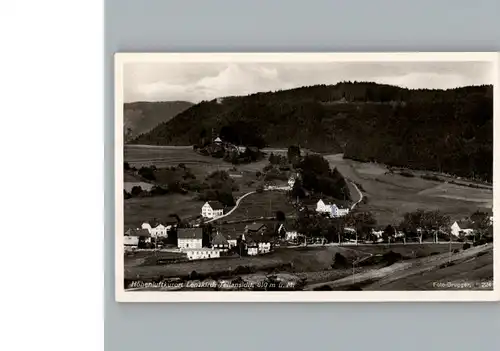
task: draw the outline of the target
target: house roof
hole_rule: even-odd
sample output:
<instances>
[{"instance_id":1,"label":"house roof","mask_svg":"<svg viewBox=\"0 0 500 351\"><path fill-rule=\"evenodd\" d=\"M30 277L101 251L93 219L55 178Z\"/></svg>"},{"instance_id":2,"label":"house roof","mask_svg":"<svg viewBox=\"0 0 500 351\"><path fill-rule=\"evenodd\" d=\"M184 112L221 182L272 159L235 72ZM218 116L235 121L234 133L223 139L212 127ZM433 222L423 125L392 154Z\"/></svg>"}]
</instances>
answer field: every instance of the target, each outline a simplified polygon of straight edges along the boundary
<instances>
[{"instance_id":1,"label":"house roof","mask_svg":"<svg viewBox=\"0 0 500 351\"><path fill-rule=\"evenodd\" d=\"M203 232L202 228L180 228L182 229L178 229L177 234L178 239L202 239L203 237Z\"/></svg>"},{"instance_id":2,"label":"house roof","mask_svg":"<svg viewBox=\"0 0 500 351\"><path fill-rule=\"evenodd\" d=\"M468 221L464 220L458 220L460 221L455 221L452 225L455 223L457 223L460 228L463 229L470 228L472 227L472 223Z\"/></svg>"},{"instance_id":3,"label":"house roof","mask_svg":"<svg viewBox=\"0 0 500 351\"><path fill-rule=\"evenodd\" d=\"M151 236L148 230L146 229L137 229L129 228L124 234L126 235L124 236L128 236L145 237L149 237Z\"/></svg>"},{"instance_id":4,"label":"house roof","mask_svg":"<svg viewBox=\"0 0 500 351\"><path fill-rule=\"evenodd\" d=\"M251 224L246 226L246 227L248 230L249 231L258 231L262 229L263 227L266 228L267 228L265 224L261 223L253 223Z\"/></svg>"},{"instance_id":5,"label":"house roof","mask_svg":"<svg viewBox=\"0 0 500 351\"><path fill-rule=\"evenodd\" d=\"M263 234L258 234L255 233L251 234L245 234L245 243L246 241L247 245L251 245L256 244L262 242L269 242L271 241L271 237L269 235Z\"/></svg>"},{"instance_id":6,"label":"house roof","mask_svg":"<svg viewBox=\"0 0 500 351\"><path fill-rule=\"evenodd\" d=\"M214 237L212 240L212 245L229 245L227 238L221 233L219 231Z\"/></svg>"},{"instance_id":7,"label":"house roof","mask_svg":"<svg viewBox=\"0 0 500 351\"><path fill-rule=\"evenodd\" d=\"M216 201L208 201L209 206L214 210L217 210L224 209L224 207L220 202Z\"/></svg>"}]
</instances>

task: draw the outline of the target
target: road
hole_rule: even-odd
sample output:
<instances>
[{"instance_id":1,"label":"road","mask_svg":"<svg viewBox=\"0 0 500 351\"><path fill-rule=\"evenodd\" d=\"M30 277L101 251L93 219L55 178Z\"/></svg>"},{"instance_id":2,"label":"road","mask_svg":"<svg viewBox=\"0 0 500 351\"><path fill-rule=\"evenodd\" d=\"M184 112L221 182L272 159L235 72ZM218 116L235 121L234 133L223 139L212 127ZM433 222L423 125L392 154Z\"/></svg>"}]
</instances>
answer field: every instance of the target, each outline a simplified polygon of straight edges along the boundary
<instances>
[{"instance_id":1,"label":"road","mask_svg":"<svg viewBox=\"0 0 500 351\"><path fill-rule=\"evenodd\" d=\"M485 245L468 249L455 254L445 253L437 255L414 259L396 263L390 266L378 269L372 269L333 281L313 284L307 286L304 290L311 290L322 286L327 285L333 288L343 288L358 283L372 283L378 281L385 283L417 274L421 274L438 268L441 265L450 262L471 258L484 251L492 250L494 248L490 245Z\"/></svg>"},{"instance_id":2,"label":"road","mask_svg":"<svg viewBox=\"0 0 500 351\"><path fill-rule=\"evenodd\" d=\"M347 180L350 182L357 192L359 196L359 200L356 202L351 206L351 210L353 210L357 204L358 205L363 199L363 195L362 193L356 184L350 180Z\"/></svg>"},{"instance_id":3,"label":"road","mask_svg":"<svg viewBox=\"0 0 500 351\"><path fill-rule=\"evenodd\" d=\"M223 215L209 220L204 223L210 223L214 221L219 220L233 213L238 207L241 201L242 200L246 197L252 194L256 193L256 191L253 191L246 193L239 198L237 200L234 207L228 212L227 213Z\"/></svg>"}]
</instances>

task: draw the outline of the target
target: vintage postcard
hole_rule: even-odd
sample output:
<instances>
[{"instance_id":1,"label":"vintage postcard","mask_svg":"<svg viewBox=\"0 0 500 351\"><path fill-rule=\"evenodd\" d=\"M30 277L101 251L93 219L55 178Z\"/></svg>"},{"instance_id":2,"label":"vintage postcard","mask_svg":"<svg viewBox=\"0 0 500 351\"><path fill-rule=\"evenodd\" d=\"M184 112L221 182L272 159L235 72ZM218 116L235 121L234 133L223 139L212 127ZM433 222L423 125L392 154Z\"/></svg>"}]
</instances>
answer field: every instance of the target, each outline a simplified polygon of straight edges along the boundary
<instances>
[{"instance_id":1,"label":"vintage postcard","mask_svg":"<svg viewBox=\"0 0 500 351\"><path fill-rule=\"evenodd\" d=\"M500 173L494 171L494 112L498 113L499 54L495 53L273 53L214 53L208 54L116 53L115 58L115 86L116 300L124 302L250 301L275 302L368 301L499 301L498 255L493 252L499 241L494 231L494 177Z\"/></svg>"}]
</instances>

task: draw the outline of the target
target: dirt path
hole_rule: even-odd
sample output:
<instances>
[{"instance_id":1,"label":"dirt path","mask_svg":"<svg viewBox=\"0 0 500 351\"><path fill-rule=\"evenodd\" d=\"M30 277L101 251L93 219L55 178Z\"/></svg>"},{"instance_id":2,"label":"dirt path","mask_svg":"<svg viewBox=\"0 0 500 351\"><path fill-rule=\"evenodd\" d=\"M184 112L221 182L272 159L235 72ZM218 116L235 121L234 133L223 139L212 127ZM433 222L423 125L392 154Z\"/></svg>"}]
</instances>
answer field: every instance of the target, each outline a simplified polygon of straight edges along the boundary
<instances>
[{"instance_id":1,"label":"dirt path","mask_svg":"<svg viewBox=\"0 0 500 351\"><path fill-rule=\"evenodd\" d=\"M241 201L242 200L246 197L252 194L256 193L256 191L253 191L246 193L237 199L235 205L230 211L223 215L215 218L213 218L205 222L205 223L209 223L214 221L219 220L230 215L231 214L237 209Z\"/></svg>"}]
</instances>

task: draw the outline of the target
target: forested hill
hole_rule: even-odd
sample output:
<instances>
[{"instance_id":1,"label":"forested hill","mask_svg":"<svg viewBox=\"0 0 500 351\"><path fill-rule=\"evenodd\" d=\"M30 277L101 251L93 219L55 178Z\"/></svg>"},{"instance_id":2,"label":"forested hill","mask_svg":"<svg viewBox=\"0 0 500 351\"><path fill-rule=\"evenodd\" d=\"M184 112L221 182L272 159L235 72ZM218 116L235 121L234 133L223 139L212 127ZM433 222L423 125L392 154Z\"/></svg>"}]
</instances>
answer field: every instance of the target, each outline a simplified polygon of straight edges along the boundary
<instances>
[{"instance_id":1,"label":"forested hill","mask_svg":"<svg viewBox=\"0 0 500 351\"><path fill-rule=\"evenodd\" d=\"M163 102L142 102L124 103L124 134L126 142L136 137L141 134L148 132L162 122L166 122L193 105L191 102L181 101L167 101Z\"/></svg>"},{"instance_id":2,"label":"forested hill","mask_svg":"<svg viewBox=\"0 0 500 351\"><path fill-rule=\"evenodd\" d=\"M320 152L344 152L346 157L366 161L374 161L391 165L440 171L467 177L473 177L491 181L493 153L493 86L466 87L446 90L411 90L398 87L373 83L357 83L345 82L334 85L321 85L274 92L261 93L202 102L184 111L168 122L160 124L148 133L139 136L131 142L139 144L170 145L191 145L206 142L211 136L212 128L224 139L241 144L258 146L285 147L294 144Z\"/></svg>"}]
</instances>

